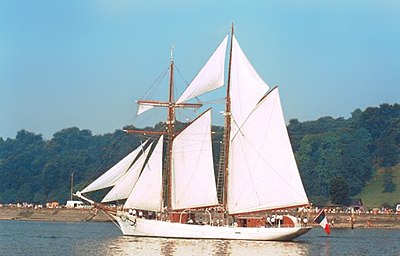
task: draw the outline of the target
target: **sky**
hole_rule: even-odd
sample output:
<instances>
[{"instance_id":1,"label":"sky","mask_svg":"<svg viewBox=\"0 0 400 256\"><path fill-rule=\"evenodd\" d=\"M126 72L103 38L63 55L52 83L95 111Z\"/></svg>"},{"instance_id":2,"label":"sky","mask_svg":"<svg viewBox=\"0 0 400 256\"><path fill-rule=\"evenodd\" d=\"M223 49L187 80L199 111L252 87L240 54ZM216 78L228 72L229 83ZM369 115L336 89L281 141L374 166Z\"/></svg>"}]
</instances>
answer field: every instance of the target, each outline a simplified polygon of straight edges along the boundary
<instances>
[{"instance_id":1,"label":"sky","mask_svg":"<svg viewBox=\"0 0 400 256\"><path fill-rule=\"evenodd\" d=\"M174 46L173 58L177 68L176 82L179 92L196 74L228 32L233 21L235 28L235 35L242 49L265 82L272 87L278 84L286 120L296 118L300 121L315 120L324 116L349 118L354 110L387 103L400 103L400 2L393 0L369 1L332 1L306 0L254 1L224 0L220 1L170 0L155 1L101 0L71 0L67 1L49 0L0 0L0 138L14 138L19 130L24 129L50 139L54 133L65 128L76 126L82 129L89 129L95 134L109 133L130 124L140 127L154 123L153 117L137 118L135 101L145 95L149 88L155 85L162 91L168 85L168 78L159 83L154 83L160 75L167 71L170 60L170 48ZM154 93L154 97L159 100L162 94Z\"/></svg>"}]
</instances>

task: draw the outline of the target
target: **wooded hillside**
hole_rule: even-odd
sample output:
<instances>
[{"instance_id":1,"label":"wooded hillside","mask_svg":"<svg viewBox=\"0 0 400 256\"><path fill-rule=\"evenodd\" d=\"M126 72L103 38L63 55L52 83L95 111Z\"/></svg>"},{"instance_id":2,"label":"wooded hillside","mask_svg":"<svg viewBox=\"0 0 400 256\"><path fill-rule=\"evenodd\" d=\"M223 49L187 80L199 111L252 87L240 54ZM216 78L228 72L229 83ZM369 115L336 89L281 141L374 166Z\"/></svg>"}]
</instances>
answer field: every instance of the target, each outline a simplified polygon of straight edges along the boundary
<instances>
[{"instance_id":1,"label":"wooded hillside","mask_svg":"<svg viewBox=\"0 0 400 256\"><path fill-rule=\"evenodd\" d=\"M290 120L288 129L292 144L304 184L311 201L318 204L336 203L343 204L349 201L349 197L360 193L367 182L371 180L377 169L381 167L386 170L400 162L400 104L383 104L378 107L370 107L363 111L359 109L355 110L349 119L324 117L314 121L299 122L298 120ZM41 135L23 130L19 131L14 139L0 139L0 203L11 203L22 202L43 203L55 200L65 203L69 196L70 186L70 173L74 173L76 188L81 188L139 145L141 139L136 135L128 135L119 130L105 135L94 135L88 130L83 130L73 127L55 133L50 140L44 140ZM389 170L384 176L382 187L375 188L389 193L400 189L393 180L393 176ZM220 142L222 136L221 127L214 127L214 158L217 167ZM160 123L148 130L160 130L164 124Z\"/></svg>"}]
</instances>

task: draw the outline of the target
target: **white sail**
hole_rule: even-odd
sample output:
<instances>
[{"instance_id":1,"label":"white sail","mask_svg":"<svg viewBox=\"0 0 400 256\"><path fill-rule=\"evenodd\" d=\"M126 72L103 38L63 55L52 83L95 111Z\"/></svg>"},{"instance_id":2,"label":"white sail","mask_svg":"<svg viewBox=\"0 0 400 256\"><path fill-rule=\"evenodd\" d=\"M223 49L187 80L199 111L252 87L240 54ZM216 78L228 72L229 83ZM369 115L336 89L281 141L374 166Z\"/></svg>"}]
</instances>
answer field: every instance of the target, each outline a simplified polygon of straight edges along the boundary
<instances>
[{"instance_id":1,"label":"white sail","mask_svg":"<svg viewBox=\"0 0 400 256\"><path fill-rule=\"evenodd\" d=\"M192 81L184 92L181 96L177 101L177 103L181 103L213 90L223 86L224 82L225 59L228 37L226 36L214 53L203 67L198 74Z\"/></svg>"},{"instance_id":2,"label":"white sail","mask_svg":"<svg viewBox=\"0 0 400 256\"><path fill-rule=\"evenodd\" d=\"M121 178L116 184L103 199L102 202L107 202L125 199L127 199L138 179L144 164L147 157L152 144L150 144L145 151Z\"/></svg>"},{"instance_id":3,"label":"white sail","mask_svg":"<svg viewBox=\"0 0 400 256\"><path fill-rule=\"evenodd\" d=\"M143 171L131 193L124 204L124 208L132 208L153 211L161 211L162 207L162 164L163 156L162 158L163 146L163 136L161 136L157 143L157 144L144 167Z\"/></svg>"},{"instance_id":4,"label":"white sail","mask_svg":"<svg viewBox=\"0 0 400 256\"><path fill-rule=\"evenodd\" d=\"M241 49L235 37L232 37L233 43L231 67L231 78L230 95L232 104L231 105L231 112L236 125L241 126L250 113L255 107L259 101L265 94L269 88L268 86L257 73Z\"/></svg>"},{"instance_id":5,"label":"white sail","mask_svg":"<svg viewBox=\"0 0 400 256\"><path fill-rule=\"evenodd\" d=\"M106 172L90 184L81 191L81 193L85 193L98 190L109 187L114 186L123 175L125 174L129 167L138 155L147 141L142 144L112 167Z\"/></svg>"},{"instance_id":6,"label":"white sail","mask_svg":"<svg viewBox=\"0 0 400 256\"><path fill-rule=\"evenodd\" d=\"M199 117L176 137L174 140L172 151L173 162L172 177L172 209L177 209L196 208L217 205L218 203L214 173L211 134L211 108Z\"/></svg>"},{"instance_id":7,"label":"white sail","mask_svg":"<svg viewBox=\"0 0 400 256\"><path fill-rule=\"evenodd\" d=\"M299 173L289 139L283 116L278 90L276 87L260 102L246 120L241 127L236 127L235 131L231 134L231 146L229 166L230 170L228 178L228 211L232 214L282 208L308 204L308 199L305 192Z\"/></svg>"},{"instance_id":8,"label":"white sail","mask_svg":"<svg viewBox=\"0 0 400 256\"><path fill-rule=\"evenodd\" d=\"M154 106L153 106L138 104L138 108L137 115L140 115L145 112L149 110L154 108Z\"/></svg>"},{"instance_id":9,"label":"white sail","mask_svg":"<svg viewBox=\"0 0 400 256\"><path fill-rule=\"evenodd\" d=\"M174 129L166 131L171 135L168 139L171 157L163 159L163 135L155 146L148 147L141 157L131 157L124 160L86 188L83 192L99 189L108 186L114 186L102 202L127 198L123 209L116 210L105 208L77 192L77 196L89 202L100 209L112 210L111 216L116 219L123 234L138 237L247 240L262 241L288 241L308 232L312 227L304 227L296 217L288 215L283 216L284 224L268 228L251 225L252 221L261 221L266 219L252 214L258 212L304 206L308 201L295 160L283 116L278 89L273 89L267 94L269 87L260 77L244 54L234 36L232 26L229 90L226 100L226 120L230 122L226 126L224 141L230 143L221 156L221 166L227 164L224 186L224 205L209 211L211 207L218 205L214 172L211 133L211 110L207 110L176 136ZM171 94L168 102L147 100L138 101L140 114L153 107L169 107L168 121L175 120L175 108L192 107L200 106L200 104L184 104L184 102L223 85L227 41L226 37L180 98L175 103ZM126 210L131 208L139 210L156 211L158 216L162 212L162 218L140 218ZM206 225L193 225L186 218L186 208L191 210L191 220L198 221L203 217ZM239 215L248 222L238 221L238 226L234 225L232 215ZM164 159L171 168L167 173L162 171ZM216 217L220 223L221 217L224 225L213 225ZM171 60L170 81L174 80ZM145 155L152 151L147 160Z\"/></svg>"}]
</instances>

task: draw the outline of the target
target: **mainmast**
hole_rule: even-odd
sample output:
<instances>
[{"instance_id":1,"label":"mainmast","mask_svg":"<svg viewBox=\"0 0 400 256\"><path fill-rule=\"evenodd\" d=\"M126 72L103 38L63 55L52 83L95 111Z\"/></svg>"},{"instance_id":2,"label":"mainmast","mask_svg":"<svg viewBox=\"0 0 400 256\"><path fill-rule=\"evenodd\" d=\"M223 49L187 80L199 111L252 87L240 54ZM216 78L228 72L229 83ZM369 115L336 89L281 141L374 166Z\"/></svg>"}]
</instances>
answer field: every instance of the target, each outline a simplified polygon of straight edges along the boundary
<instances>
[{"instance_id":1,"label":"mainmast","mask_svg":"<svg viewBox=\"0 0 400 256\"><path fill-rule=\"evenodd\" d=\"M227 207L228 180L229 172L229 154L230 142L231 120L231 100L230 96L231 76L232 53L233 38L234 32L234 26L232 22L230 45L229 60L228 73L227 88L226 95L225 118L225 123L224 146L224 152L225 158L224 171L223 202L223 206L225 210Z\"/></svg>"}]
</instances>

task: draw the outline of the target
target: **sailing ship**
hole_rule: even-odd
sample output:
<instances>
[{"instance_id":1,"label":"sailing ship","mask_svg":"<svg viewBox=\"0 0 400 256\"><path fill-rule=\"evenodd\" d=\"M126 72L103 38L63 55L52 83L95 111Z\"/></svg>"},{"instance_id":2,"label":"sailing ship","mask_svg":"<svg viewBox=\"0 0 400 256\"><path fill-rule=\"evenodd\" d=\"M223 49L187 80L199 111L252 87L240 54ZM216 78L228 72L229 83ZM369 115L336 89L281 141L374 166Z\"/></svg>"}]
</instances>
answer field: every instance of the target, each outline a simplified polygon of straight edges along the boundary
<instances>
[{"instance_id":1,"label":"sailing ship","mask_svg":"<svg viewBox=\"0 0 400 256\"><path fill-rule=\"evenodd\" d=\"M232 24L230 32L223 40L197 75L178 99L174 99L174 61L171 56L168 101L141 100L137 101L140 113L155 107L163 107L167 109L166 129L162 131L125 131L129 133L143 133L156 139L148 139L114 166L82 190L77 192L77 196L88 201L100 209L109 211L118 224L123 234L130 236L176 238L250 240L291 240L307 232L311 229L302 225L297 217L280 213L281 209L305 207L309 204L295 160L289 139L283 115L278 88L270 89L255 70L238 44ZM190 103L195 98L222 86L226 84L223 143L221 147L219 169L215 176L212 150L211 109L206 110L179 133L175 131L175 111L180 108L200 108L202 103ZM101 203L96 203L87 197L86 193L112 187ZM124 206L112 211L103 204L124 199ZM267 213L278 220L271 225Z\"/></svg>"}]
</instances>

